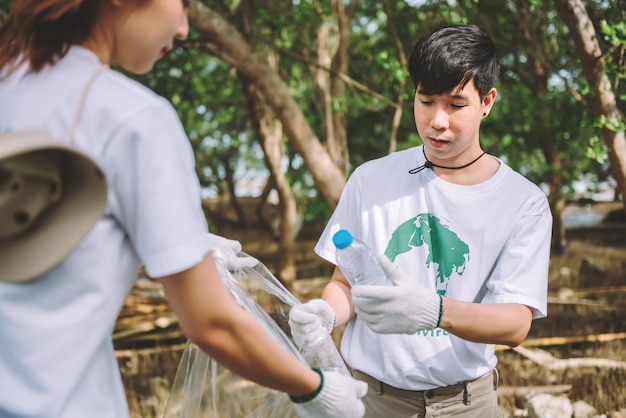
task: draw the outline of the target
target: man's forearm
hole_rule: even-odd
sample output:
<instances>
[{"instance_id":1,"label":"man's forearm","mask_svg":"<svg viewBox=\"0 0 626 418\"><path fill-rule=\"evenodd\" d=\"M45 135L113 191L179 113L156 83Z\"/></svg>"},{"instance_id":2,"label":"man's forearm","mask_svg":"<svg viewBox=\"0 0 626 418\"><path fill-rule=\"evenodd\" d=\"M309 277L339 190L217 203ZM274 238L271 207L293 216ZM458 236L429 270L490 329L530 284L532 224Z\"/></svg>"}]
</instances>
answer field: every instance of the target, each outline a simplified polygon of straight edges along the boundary
<instances>
[{"instance_id":1,"label":"man's forearm","mask_svg":"<svg viewBox=\"0 0 626 418\"><path fill-rule=\"evenodd\" d=\"M500 344L514 346L521 344L528 334L532 320L532 310L525 305L509 303L501 304L482 304L457 301L443 297L443 312L440 324L441 328L460 338L473 342L489 344Z\"/></svg>"},{"instance_id":2,"label":"man's forearm","mask_svg":"<svg viewBox=\"0 0 626 418\"><path fill-rule=\"evenodd\" d=\"M355 315L353 306L351 300L350 291L350 287L338 268L336 268L331 278L331 281L327 284L322 293L322 298L332 307L336 314L335 327L338 327L343 325L350 321Z\"/></svg>"}]
</instances>

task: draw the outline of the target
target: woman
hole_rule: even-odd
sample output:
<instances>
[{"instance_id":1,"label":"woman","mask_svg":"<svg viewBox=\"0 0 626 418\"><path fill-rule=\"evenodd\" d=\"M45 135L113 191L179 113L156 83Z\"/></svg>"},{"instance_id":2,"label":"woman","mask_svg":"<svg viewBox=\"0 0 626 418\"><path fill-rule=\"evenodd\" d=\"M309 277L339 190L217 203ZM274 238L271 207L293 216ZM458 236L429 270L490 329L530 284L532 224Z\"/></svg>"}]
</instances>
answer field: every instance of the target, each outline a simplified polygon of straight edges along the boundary
<instances>
[{"instance_id":1,"label":"woman","mask_svg":"<svg viewBox=\"0 0 626 418\"><path fill-rule=\"evenodd\" d=\"M172 46L175 39L184 39L188 34L187 0L16 0L8 17L0 27L0 132L35 128L62 139L71 127L76 108L81 110L71 138L72 145L91 158L101 167L109 187L105 212L78 245L54 267L36 278L22 283L0 282L0 417L120 417L129 416L111 338L114 323L141 266L161 283L186 335L212 357L241 376L289 394L299 415L314 417L361 417L365 387L345 375L311 370L283 351L230 297L219 276L211 252L216 248L207 232L191 148L172 105L144 87L108 67L114 65L136 74L146 73ZM84 104L79 103L82 94L86 93Z\"/></svg>"}]
</instances>

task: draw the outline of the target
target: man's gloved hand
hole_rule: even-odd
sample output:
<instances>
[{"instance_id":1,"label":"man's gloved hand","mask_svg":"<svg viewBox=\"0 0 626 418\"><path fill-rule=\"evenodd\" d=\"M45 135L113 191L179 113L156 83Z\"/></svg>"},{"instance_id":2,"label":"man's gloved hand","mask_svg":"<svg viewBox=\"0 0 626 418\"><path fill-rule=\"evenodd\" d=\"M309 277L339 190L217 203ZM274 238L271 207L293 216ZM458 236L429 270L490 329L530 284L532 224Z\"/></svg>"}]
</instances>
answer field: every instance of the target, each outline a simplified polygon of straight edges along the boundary
<instances>
[{"instance_id":1,"label":"man's gloved hand","mask_svg":"<svg viewBox=\"0 0 626 418\"><path fill-rule=\"evenodd\" d=\"M293 306L290 311L288 321L294 341L299 348L306 348L311 347L316 343L327 337L332 332L335 322L335 312L328 303L321 299L314 299L306 303Z\"/></svg>"},{"instance_id":2,"label":"man's gloved hand","mask_svg":"<svg viewBox=\"0 0 626 418\"><path fill-rule=\"evenodd\" d=\"M291 398L294 402L294 407L300 418L360 418L364 416L365 412L365 408L361 399L367 392L368 387L367 383L357 380L345 374L338 372L324 371L322 374L322 382L321 391L310 400L300 403Z\"/></svg>"},{"instance_id":3,"label":"man's gloved hand","mask_svg":"<svg viewBox=\"0 0 626 418\"><path fill-rule=\"evenodd\" d=\"M217 263L222 263L229 270L236 270L255 266L260 262L255 258L250 256L242 252L242 247L239 241L229 239L210 233L209 234L211 246L211 250Z\"/></svg>"},{"instance_id":4,"label":"man's gloved hand","mask_svg":"<svg viewBox=\"0 0 626 418\"><path fill-rule=\"evenodd\" d=\"M357 315L373 332L385 334L412 334L422 330L430 330L438 327L441 317L442 301L441 296L434 291L425 289L398 270L385 256L380 256L380 262L388 277L396 286L391 287L383 286L354 286L351 291L353 304Z\"/></svg>"}]
</instances>

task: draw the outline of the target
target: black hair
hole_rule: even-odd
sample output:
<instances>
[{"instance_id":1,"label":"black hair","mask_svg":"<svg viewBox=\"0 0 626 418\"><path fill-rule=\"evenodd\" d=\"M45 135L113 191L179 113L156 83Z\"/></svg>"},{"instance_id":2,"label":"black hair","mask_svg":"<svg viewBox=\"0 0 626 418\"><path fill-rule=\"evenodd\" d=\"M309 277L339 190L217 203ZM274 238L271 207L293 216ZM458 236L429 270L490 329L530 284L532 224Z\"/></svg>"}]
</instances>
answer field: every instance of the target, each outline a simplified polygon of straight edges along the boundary
<instances>
[{"instance_id":1,"label":"black hair","mask_svg":"<svg viewBox=\"0 0 626 418\"><path fill-rule=\"evenodd\" d=\"M472 79L482 100L492 87L494 87L499 75L500 68L496 54L496 48L490 36L477 25L453 25L440 28L417 41L409 58L409 72L415 86L419 93L427 95L434 95L446 93L457 87L462 88Z\"/></svg>"}]
</instances>

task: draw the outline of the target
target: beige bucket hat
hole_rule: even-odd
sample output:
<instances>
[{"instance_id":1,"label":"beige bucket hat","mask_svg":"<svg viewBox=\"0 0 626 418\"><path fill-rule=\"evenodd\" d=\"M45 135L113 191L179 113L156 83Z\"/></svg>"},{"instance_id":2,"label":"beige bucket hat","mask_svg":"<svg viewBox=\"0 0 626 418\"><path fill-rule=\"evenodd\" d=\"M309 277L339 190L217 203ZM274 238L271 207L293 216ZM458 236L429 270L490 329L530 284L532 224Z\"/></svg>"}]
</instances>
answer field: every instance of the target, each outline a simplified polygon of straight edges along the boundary
<instances>
[{"instance_id":1,"label":"beige bucket hat","mask_svg":"<svg viewBox=\"0 0 626 418\"><path fill-rule=\"evenodd\" d=\"M102 64L89 78L82 92L64 142L55 139L42 130L22 130L0 133L0 281L19 283L33 280L58 264L76 247L102 215L106 207L107 197L107 184L103 172L95 161L72 145L73 134L89 91L98 76L107 69L108 65Z\"/></svg>"},{"instance_id":2,"label":"beige bucket hat","mask_svg":"<svg viewBox=\"0 0 626 418\"><path fill-rule=\"evenodd\" d=\"M21 282L32 280L58 264L76 247L102 215L106 207L107 195L106 180L97 163L71 145L53 139L46 132L35 130L24 130L0 134L0 281Z\"/></svg>"}]
</instances>

